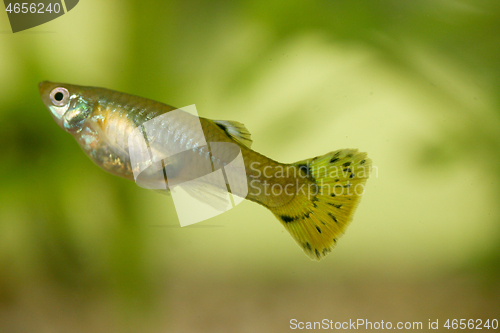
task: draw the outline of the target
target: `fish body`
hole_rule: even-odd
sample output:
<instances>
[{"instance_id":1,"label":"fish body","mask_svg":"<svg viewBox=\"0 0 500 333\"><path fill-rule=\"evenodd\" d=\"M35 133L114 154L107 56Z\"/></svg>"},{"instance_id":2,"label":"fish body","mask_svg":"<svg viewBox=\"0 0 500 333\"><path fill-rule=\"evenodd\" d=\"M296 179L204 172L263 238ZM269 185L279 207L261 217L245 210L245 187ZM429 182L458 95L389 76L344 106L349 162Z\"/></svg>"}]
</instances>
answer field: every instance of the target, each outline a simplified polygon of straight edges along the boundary
<instances>
[{"instance_id":1,"label":"fish body","mask_svg":"<svg viewBox=\"0 0 500 333\"><path fill-rule=\"evenodd\" d=\"M177 109L165 104L140 97L102 88L88 87L46 81L39 84L41 97L56 123L74 137L84 151L96 164L109 173L134 181L134 168L130 154L129 138L134 131L150 121L158 121L155 131L149 135L149 149L162 152L166 157L175 151L188 151L193 153L184 157L181 163L174 157L162 160L168 184L181 183L196 178L203 160L209 160L215 168L227 167L235 155L223 152L215 158L209 154L207 143L229 143L237 146L241 152L247 182L239 185L245 188L245 198L262 205L271 210L311 259L319 260L329 253L350 221L361 196L359 185L363 190L372 163L365 154L353 149L338 150L318 157L290 164L277 162L251 149L250 134L243 124L232 121L220 121L199 117L183 112L171 112ZM202 131L195 131L197 124L201 125ZM168 120L162 120L164 115L169 115Z\"/></svg>"}]
</instances>

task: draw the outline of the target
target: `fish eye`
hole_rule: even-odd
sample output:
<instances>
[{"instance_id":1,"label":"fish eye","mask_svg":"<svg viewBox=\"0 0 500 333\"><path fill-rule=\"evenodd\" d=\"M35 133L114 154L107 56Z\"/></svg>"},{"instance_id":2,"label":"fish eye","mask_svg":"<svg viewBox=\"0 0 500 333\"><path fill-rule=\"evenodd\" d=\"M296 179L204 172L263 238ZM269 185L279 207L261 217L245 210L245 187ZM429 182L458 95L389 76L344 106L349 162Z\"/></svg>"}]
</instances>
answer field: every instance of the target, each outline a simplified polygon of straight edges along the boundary
<instances>
[{"instance_id":1,"label":"fish eye","mask_svg":"<svg viewBox=\"0 0 500 333\"><path fill-rule=\"evenodd\" d=\"M50 98L53 105L58 106L63 106L68 103L69 97L69 92L66 88L60 87L56 87L58 88L53 89L50 94Z\"/></svg>"}]
</instances>

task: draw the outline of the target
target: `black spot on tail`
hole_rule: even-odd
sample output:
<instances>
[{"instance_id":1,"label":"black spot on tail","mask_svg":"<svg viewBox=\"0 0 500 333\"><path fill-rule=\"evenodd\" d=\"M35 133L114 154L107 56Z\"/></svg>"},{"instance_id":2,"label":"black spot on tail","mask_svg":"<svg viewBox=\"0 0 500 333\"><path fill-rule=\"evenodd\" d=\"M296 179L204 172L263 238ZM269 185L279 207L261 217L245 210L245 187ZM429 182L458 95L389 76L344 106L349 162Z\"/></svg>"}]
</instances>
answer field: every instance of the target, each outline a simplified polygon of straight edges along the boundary
<instances>
[{"instance_id":1,"label":"black spot on tail","mask_svg":"<svg viewBox=\"0 0 500 333\"><path fill-rule=\"evenodd\" d=\"M359 164L362 165L363 165L367 162L366 161L364 158L363 160L361 160Z\"/></svg>"},{"instance_id":2,"label":"black spot on tail","mask_svg":"<svg viewBox=\"0 0 500 333\"><path fill-rule=\"evenodd\" d=\"M289 223L295 221L296 219L295 217L291 217L286 215L281 215L280 217L285 223Z\"/></svg>"},{"instance_id":3,"label":"black spot on tail","mask_svg":"<svg viewBox=\"0 0 500 333\"><path fill-rule=\"evenodd\" d=\"M339 209L343 206L340 204L328 203L328 204L337 208Z\"/></svg>"},{"instance_id":4,"label":"black spot on tail","mask_svg":"<svg viewBox=\"0 0 500 333\"><path fill-rule=\"evenodd\" d=\"M316 227L317 231L320 233L322 233L321 229L317 226Z\"/></svg>"},{"instance_id":5,"label":"black spot on tail","mask_svg":"<svg viewBox=\"0 0 500 333\"><path fill-rule=\"evenodd\" d=\"M310 171L309 167L305 164L301 164L297 166L302 173L303 173L307 176L309 176L310 172Z\"/></svg>"},{"instance_id":6,"label":"black spot on tail","mask_svg":"<svg viewBox=\"0 0 500 333\"><path fill-rule=\"evenodd\" d=\"M338 161L339 159L340 158L333 157L330 161L330 163L334 163Z\"/></svg>"},{"instance_id":7,"label":"black spot on tail","mask_svg":"<svg viewBox=\"0 0 500 333\"><path fill-rule=\"evenodd\" d=\"M305 246L309 251L312 251L312 248L309 242L307 242L306 241Z\"/></svg>"},{"instance_id":8,"label":"black spot on tail","mask_svg":"<svg viewBox=\"0 0 500 333\"><path fill-rule=\"evenodd\" d=\"M334 221L334 222L338 224L338 220L337 219L332 213L328 213L328 214Z\"/></svg>"},{"instance_id":9,"label":"black spot on tail","mask_svg":"<svg viewBox=\"0 0 500 333\"><path fill-rule=\"evenodd\" d=\"M342 165L345 167L347 167L351 165L351 162L346 162Z\"/></svg>"},{"instance_id":10,"label":"black spot on tail","mask_svg":"<svg viewBox=\"0 0 500 333\"><path fill-rule=\"evenodd\" d=\"M316 249L315 248L315 253L318 258L321 258L319 251Z\"/></svg>"}]
</instances>

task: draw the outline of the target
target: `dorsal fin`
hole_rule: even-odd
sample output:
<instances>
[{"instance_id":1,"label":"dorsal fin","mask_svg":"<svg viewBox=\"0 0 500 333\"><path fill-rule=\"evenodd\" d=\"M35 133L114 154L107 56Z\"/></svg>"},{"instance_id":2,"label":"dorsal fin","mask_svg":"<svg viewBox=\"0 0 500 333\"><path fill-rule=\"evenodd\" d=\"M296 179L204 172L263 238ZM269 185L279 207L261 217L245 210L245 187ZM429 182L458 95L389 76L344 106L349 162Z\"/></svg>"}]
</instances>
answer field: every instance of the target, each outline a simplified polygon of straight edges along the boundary
<instances>
[{"instance_id":1,"label":"dorsal fin","mask_svg":"<svg viewBox=\"0 0 500 333\"><path fill-rule=\"evenodd\" d=\"M244 124L234 121L214 120L215 123L232 138L250 149L252 142L250 133L247 129Z\"/></svg>"}]
</instances>

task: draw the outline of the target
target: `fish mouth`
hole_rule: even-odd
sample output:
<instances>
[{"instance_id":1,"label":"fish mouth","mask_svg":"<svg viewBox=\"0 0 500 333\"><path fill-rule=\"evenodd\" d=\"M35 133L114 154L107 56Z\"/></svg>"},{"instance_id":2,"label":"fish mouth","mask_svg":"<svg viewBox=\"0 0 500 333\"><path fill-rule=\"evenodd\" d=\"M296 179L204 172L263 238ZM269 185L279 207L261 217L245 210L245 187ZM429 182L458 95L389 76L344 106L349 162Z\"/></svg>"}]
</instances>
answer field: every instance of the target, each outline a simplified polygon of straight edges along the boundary
<instances>
[{"instance_id":1,"label":"fish mouth","mask_svg":"<svg viewBox=\"0 0 500 333\"><path fill-rule=\"evenodd\" d=\"M43 81L39 83L38 86L38 87L40 91L41 92L44 86L45 85L49 82L47 81Z\"/></svg>"},{"instance_id":2,"label":"fish mouth","mask_svg":"<svg viewBox=\"0 0 500 333\"><path fill-rule=\"evenodd\" d=\"M50 92L54 85L54 83L47 81L43 81L38 84L38 87L41 98L46 107L48 107L50 104Z\"/></svg>"}]
</instances>

